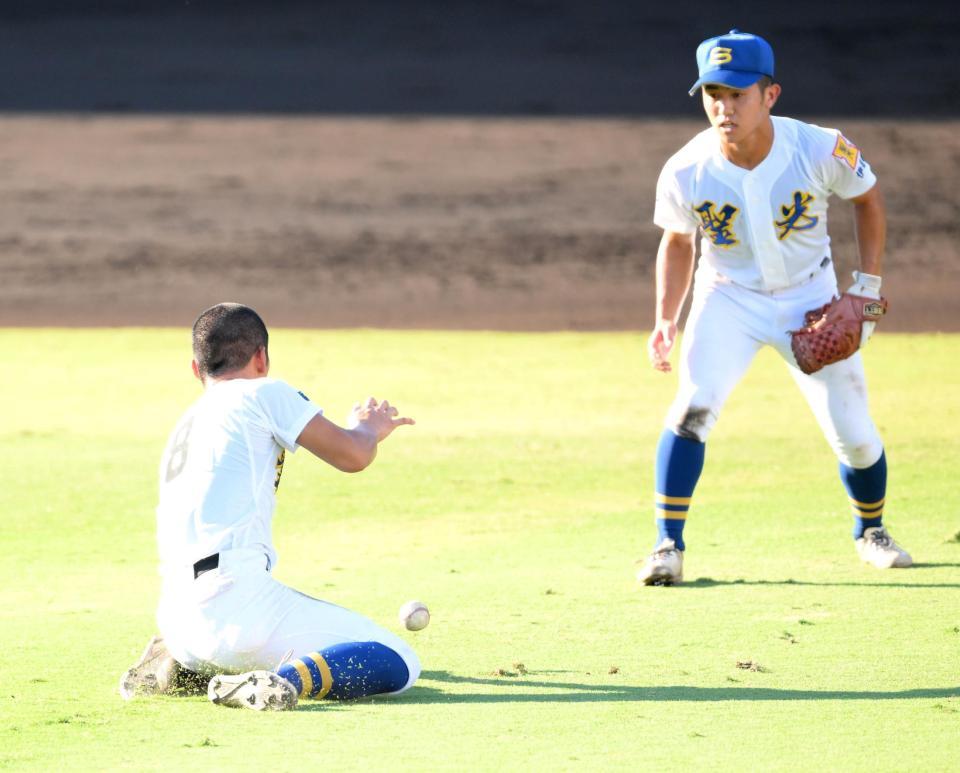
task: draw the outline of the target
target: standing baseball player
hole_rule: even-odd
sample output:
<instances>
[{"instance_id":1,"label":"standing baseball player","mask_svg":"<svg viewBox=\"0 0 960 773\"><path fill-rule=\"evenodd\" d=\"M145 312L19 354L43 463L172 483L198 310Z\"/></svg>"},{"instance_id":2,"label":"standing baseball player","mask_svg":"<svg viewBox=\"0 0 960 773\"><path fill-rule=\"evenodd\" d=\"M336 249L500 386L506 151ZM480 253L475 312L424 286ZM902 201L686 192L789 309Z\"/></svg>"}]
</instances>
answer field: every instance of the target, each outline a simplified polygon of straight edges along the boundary
<instances>
[{"instance_id":1,"label":"standing baseball player","mask_svg":"<svg viewBox=\"0 0 960 773\"><path fill-rule=\"evenodd\" d=\"M353 408L346 430L325 419L320 408L283 381L269 378L268 332L254 309L226 302L203 311L193 327L193 374L203 383L204 394L186 411L171 434L159 468L158 540L163 582L157 618L162 637L153 638L139 662L122 677L120 691L126 699L139 692L164 692L196 682L196 674L207 675L207 693L214 703L258 709L292 709L300 698L353 698L407 690L421 673L417 657L404 641L356 613L297 592L271 577L278 558L271 537L271 523L285 456L301 447L340 470L357 473L373 462L379 444L399 426L415 423L385 401L370 400Z\"/></svg>"},{"instance_id":2,"label":"standing baseball player","mask_svg":"<svg viewBox=\"0 0 960 773\"><path fill-rule=\"evenodd\" d=\"M864 369L857 347L864 344L887 304L880 296L881 260L885 239L885 212L874 174L855 144L837 131L770 114L782 90L774 80L774 57L770 45L757 35L735 31L703 41L696 52L700 75L689 94L699 91L711 127L696 136L666 163L658 180L654 221L663 231L657 257L656 324L647 344L653 368L670 373L669 357L677 335L680 310L693 281L693 297L680 354L679 387L658 444L655 475L656 548L636 574L645 585L671 585L683 581L684 524L704 462L706 441L725 401L761 347L770 345L782 356L839 461L840 476L853 508L855 545L861 558L879 568L910 567L911 557L894 542L882 524L887 474L883 445L868 410ZM860 270L854 273L854 284L833 304L837 289L827 229L827 200L833 194L853 202ZM696 233L700 231L701 258L694 274Z\"/></svg>"}]
</instances>

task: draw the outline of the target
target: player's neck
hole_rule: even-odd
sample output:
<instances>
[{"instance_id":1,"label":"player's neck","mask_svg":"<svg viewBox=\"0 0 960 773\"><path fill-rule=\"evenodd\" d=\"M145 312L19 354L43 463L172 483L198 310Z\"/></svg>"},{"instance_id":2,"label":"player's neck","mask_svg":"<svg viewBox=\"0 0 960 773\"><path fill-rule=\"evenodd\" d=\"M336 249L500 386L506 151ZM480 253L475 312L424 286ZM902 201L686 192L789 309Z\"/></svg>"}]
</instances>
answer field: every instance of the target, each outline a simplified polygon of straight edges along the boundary
<instances>
[{"instance_id":1,"label":"player's neck","mask_svg":"<svg viewBox=\"0 0 960 773\"><path fill-rule=\"evenodd\" d=\"M268 376L269 368L264 363L251 360L244 368L222 374L215 377L211 376L206 376L202 381L205 389L215 384L226 381L242 379L256 379Z\"/></svg>"},{"instance_id":2,"label":"player's neck","mask_svg":"<svg viewBox=\"0 0 960 773\"><path fill-rule=\"evenodd\" d=\"M213 376L207 374L201 378L204 388L223 381L242 379L255 379L265 377L269 374L270 364L265 347L260 347L244 367ZM194 360L193 367L196 376L200 377L199 368Z\"/></svg>"},{"instance_id":3,"label":"player's neck","mask_svg":"<svg viewBox=\"0 0 960 773\"><path fill-rule=\"evenodd\" d=\"M721 134L720 143L721 152L727 160L736 166L749 170L753 169L760 165L769 154L774 142L774 130L772 120L768 118L754 131L735 142L727 141Z\"/></svg>"},{"instance_id":4,"label":"player's neck","mask_svg":"<svg viewBox=\"0 0 960 773\"><path fill-rule=\"evenodd\" d=\"M203 388L208 388L214 385L228 381L239 380L251 380L264 377L263 375L244 373L239 371L234 373L215 377L207 377L202 380Z\"/></svg>"}]
</instances>

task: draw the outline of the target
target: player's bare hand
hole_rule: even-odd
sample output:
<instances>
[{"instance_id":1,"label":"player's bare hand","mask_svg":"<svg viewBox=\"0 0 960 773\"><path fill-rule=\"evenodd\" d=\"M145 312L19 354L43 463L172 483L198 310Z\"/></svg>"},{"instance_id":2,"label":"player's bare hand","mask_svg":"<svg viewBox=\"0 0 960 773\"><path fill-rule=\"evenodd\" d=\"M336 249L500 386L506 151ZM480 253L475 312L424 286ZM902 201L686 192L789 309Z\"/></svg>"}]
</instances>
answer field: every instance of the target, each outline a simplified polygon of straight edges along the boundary
<instances>
[{"instance_id":1,"label":"player's bare hand","mask_svg":"<svg viewBox=\"0 0 960 773\"><path fill-rule=\"evenodd\" d=\"M668 360L677 336L677 325L670 320L660 320L649 337L647 346L648 356L652 365L656 370L666 373L671 372L672 366Z\"/></svg>"},{"instance_id":2,"label":"player's bare hand","mask_svg":"<svg viewBox=\"0 0 960 773\"><path fill-rule=\"evenodd\" d=\"M364 404L357 403L348 417L347 426L351 429L359 429L374 435L378 443L391 434L393 430L402 425L412 425L416 423L413 418L400 416L398 409L386 400L378 401L373 397L369 397Z\"/></svg>"}]
</instances>

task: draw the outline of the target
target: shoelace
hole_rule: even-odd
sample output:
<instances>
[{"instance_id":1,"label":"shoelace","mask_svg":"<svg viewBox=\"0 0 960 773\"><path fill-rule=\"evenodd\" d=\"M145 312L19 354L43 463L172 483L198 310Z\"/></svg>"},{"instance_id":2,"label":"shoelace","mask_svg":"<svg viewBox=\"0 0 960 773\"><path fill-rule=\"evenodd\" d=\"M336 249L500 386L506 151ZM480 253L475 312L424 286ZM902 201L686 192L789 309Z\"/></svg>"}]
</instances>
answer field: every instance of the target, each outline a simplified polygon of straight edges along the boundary
<instances>
[{"instance_id":1,"label":"shoelace","mask_svg":"<svg viewBox=\"0 0 960 773\"><path fill-rule=\"evenodd\" d=\"M653 556L654 559L666 560L670 558L678 557L678 550L675 548L665 548L654 551Z\"/></svg>"},{"instance_id":2,"label":"shoelace","mask_svg":"<svg viewBox=\"0 0 960 773\"><path fill-rule=\"evenodd\" d=\"M278 663L275 669L274 668L274 673L279 673L280 669L288 662L290 661L293 655L294 649L289 649L283 656Z\"/></svg>"},{"instance_id":3,"label":"shoelace","mask_svg":"<svg viewBox=\"0 0 960 773\"><path fill-rule=\"evenodd\" d=\"M883 528L871 534L871 540L876 547L885 548L891 548L893 544L893 540L890 536Z\"/></svg>"}]
</instances>

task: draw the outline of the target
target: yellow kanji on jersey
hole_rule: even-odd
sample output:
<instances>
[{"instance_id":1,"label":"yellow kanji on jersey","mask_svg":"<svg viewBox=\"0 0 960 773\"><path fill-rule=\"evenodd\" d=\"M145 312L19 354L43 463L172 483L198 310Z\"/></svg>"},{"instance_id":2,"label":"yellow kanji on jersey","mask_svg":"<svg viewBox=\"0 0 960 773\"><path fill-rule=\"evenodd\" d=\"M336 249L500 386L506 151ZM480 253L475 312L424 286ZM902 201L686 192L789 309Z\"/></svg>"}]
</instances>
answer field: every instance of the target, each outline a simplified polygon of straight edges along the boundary
<instances>
[{"instance_id":1,"label":"yellow kanji on jersey","mask_svg":"<svg viewBox=\"0 0 960 773\"><path fill-rule=\"evenodd\" d=\"M838 133L836 143L833 152L833 156L850 166L855 171L859 157L859 150L854 144Z\"/></svg>"},{"instance_id":2,"label":"yellow kanji on jersey","mask_svg":"<svg viewBox=\"0 0 960 773\"><path fill-rule=\"evenodd\" d=\"M782 240L794 231L800 231L812 229L817 225L819 220L818 216L808 214L810 207L815 198L810 192L794 191L791 203L780 207L784 219L773 221L778 230L778 239Z\"/></svg>"},{"instance_id":3,"label":"yellow kanji on jersey","mask_svg":"<svg viewBox=\"0 0 960 773\"><path fill-rule=\"evenodd\" d=\"M705 201L693 210L700 217L703 232L715 245L725 248L733 246L739 243L732 228L733 222L739 212L738 208L728 203L723 206L718 213L715 209L715 204L711 201Z\"/></svg>"},{"instance_id":4,"label":"yellow kanji on jersey","mask_svg":"<svg viewBox=\"0 0 960 773\"><path fill-rule=\"evenodd\" d=\"M285 458L285 449L281 449L276 461L275 468L275 483L274 481L275 493L278 489L283 470Z\"/></svg>"}]
</instances>

